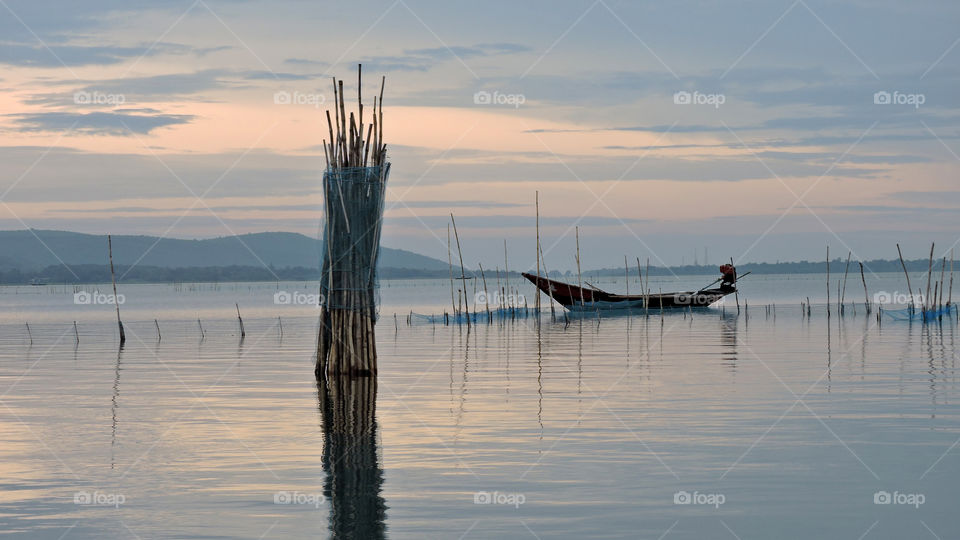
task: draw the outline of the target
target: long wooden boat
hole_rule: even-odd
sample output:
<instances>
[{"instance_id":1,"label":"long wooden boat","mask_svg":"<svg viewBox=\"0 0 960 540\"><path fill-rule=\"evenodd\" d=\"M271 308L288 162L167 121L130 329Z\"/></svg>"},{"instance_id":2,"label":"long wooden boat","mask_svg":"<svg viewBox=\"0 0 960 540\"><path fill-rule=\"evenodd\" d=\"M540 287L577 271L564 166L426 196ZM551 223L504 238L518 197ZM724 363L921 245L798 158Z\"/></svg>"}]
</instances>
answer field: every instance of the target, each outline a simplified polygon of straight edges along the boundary
<instances>
[{"instance_id":1,"label":"long wooden boat","mask_svg":"<svg viewBox=\"0 0 960 540\"><path fill-rule=\"evenodd\" d=\"M583 287L528 273L521 274L549 297L571 311L586 311L632 309L666 309L707 307L728 295L736 292L736 271L731 265L725 265L720 268L723 276L712 284L721 282L719 287L691 291L629 295L610 293L591 286Z\"/></svg>"}]
</instances>

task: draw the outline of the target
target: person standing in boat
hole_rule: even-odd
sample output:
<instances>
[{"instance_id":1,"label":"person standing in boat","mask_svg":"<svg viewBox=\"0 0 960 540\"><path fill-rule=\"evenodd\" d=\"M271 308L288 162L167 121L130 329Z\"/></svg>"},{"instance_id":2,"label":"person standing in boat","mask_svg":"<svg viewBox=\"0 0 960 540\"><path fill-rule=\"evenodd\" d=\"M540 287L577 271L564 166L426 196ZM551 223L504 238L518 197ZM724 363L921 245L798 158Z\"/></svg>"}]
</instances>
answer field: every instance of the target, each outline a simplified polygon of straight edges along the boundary
<instances>
[{"instance_id":1,"label":"person standing in boat","mask_svg":"<svg viewBox=\"0 0 960 540\"><path fill-rule=\"evenodd\" d=\"M722 278L720 286L720 291L730 292L734 291L737 278L736 268L730 264L725 264L719 267L722 274Z\"/></svg>"}]
</instances>

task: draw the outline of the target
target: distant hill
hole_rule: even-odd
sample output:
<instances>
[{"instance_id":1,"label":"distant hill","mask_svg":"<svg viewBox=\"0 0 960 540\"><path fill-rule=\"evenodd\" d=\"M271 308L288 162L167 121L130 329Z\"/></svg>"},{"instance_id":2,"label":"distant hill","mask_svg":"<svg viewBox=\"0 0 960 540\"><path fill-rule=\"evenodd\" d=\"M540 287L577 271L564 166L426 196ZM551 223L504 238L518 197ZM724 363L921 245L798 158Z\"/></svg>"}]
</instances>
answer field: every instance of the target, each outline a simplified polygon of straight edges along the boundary
<instances>
[{"instance_id":1,"label":"distant hill","mask_svg":"<svg viewBox=\"0 0 960 540\"><path fill-rule=\"evenodd\" d=\"M127 267L131 265L167 269L229 267L315 268L319 267L321 243L317 240L298 233L278 232L267 232L198 240L190 240L144 236L114 235L112 239L115 265ZM0 271L37 272L51 266L105 265L107 261L107 236L48 230L18 230L14 231L0 231ZM430 272L449 272L448 263L405 250L382 248L379 261L380 268L400 269Z\"/></svg>"}]
</instances>

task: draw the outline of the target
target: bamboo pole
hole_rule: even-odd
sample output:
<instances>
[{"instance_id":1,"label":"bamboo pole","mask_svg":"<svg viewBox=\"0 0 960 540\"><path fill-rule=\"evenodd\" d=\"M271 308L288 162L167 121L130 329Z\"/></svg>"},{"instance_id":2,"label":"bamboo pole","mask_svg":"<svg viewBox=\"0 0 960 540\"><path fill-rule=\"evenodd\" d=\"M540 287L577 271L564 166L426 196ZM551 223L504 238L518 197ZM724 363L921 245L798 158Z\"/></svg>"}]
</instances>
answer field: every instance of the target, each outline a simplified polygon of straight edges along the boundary
<instances>
[{"instance_id":1,"label":"bamboo pole","mask_svg":"<svg viewBox=\"0 0 960 540\"><path fill-rule=\"evenodd\" d=\"M951 249L950 274L950 282L947 306L952 306L952 293L954 273L953 264L954 262L953 249Z\"/></svg>"},{"instance_id":2,"label":"bamboo pole","mask_svg":"<svg viewBox=\"0 0 960 540\"><path fill-rule=\"evenodd\" d=\"M452 263L451 238L450 231L450 225L448 222L447 227L447 238L448 256L449 274L450 286L451 300L454 317L457 315L457 305L454 299L454 287Z\"/></svg>"},{"instance_id":3,"label":"bamboo pole","mask_svg":"<svg viewBox=\"0 0 960 540\"><path fill-rule=\"evenodd\" d=\"M73 324L75 332L76 343L79 344L80 340L79 339L79 335L76 321L73 321Z\"/></svg>"},{"instance_id":4,"label":"bamboo pole","mask_svg":"<svg viewBox=\"0 0 960 540\"><path fill-rule=\"evenodd\" d=\"M119 302L117 291L113 260L112 255L112 239L111 235L108 235L108 253L110 265L114 304L116 309L116 313L118 325L120 345L122 347L125 342L125 334L123 325L120 317Z\"/></svg>"},{"instance_id":5,"label":"bamboo pole","mask_svg":"<svg viewBox=\"0 0 960 540\"><path fill-rule=\"evenodd\" d=\"M911 311L915 309L914 296L913 290L910 282L909 273L906 268L905 264L899 244L897 243L898 256L906 278L910 300L910 307Z\"/></svg>"},{"instance_id":6,"label":"bamboo pole","mask_svg":"<svg viewBox=\"0 0 960 540\"><path fill-rule=\"evenodd\" d=\"M826 296L826 304L828 319L831 313L830 310L830 267L829 248L829 244L826 249Z\"/></svg>"},{"instance_id":7,"label":"bamboo pole","mask_svg":"<svg viewBox=\"0 0 960 540\"><path fill-rule=\"evenodd\" d=\"M930 300L931 286L932 266L934 247L935 243L932 243L930 252L928 270L928 277L927 282L926 295L924 299L924 311L927 311L929 309L928 305Z\"/></svg>"},{"instance_id":8,"label":"bamboo pole","mask_svg":"<svg viewBox=\"0 0 960 540\"><path fill-rule=\"evenodd\" d=\"M464 292L464 303L466 310L468 329L471 323L469 309L469 303L466 297L466 281L461 248L457 231L457 229L453 213L450 214L457 246L461 270L461 274Z\"/></svg>"},{"instance_id":9,"label":"bamboo pole","mask_svg":"<svg viewBox=\"0 0 960 540\"><path fill-rule=\"evenodd\" d=\"M29 325L28 321L26 324L26 328L28 333L29 341L30 345L34 344L33 343L32 334Z\"/></svg>"},{"instance_id":10,"label":"bamboo pole","mask_svg":"<svg viewBox=\"0 0 960 540\"><path fill-rule=\"evenodd\" d=\"M158 321L159 320L155 319L155 324L158 336L158 341L159 343L162 339L161 333Z\"/></svg>"},{"instance_id":11,"label":"bamboo pole","mask_svg":"<svg viewBox=\"0 0 960 540\"><path fill-rule=\"evenodd\" d=\"M486 300L485 304L487 316L488 324L491 322L491 314L489 304L490 306L490 299L486 281L485 278L485 274L481 263L478 262L478 266L480 271L483 282L483 287L484 293Z\"/></svg>"},{"instance_id":12,"label":"bamboo pole","mask_svg":"<svg viewBox=\"0 0 960 540\"><path fill-rule=\"evenodd\" d=\"M581 268L581 262L579 238L579 226L575 227L576 243L576 258L577 270L578 286L580 298L580 305L582 311L584 308L584 300L582 279Z\"/></svg>"},{"instance_id":13,"label":"bamboo pole","mask_svg":"<svg viewBox=\"0 0 960 540\"><path fill-rule=\"evenodd\" d=\"M536 222L536 245L535 254L537 269L537 279L540 280L540 243L539 220L539 192L535 191L535 198ZM537 315L539 321L540 307L540 290L539 286L536 286L536 297L535 304Z\"/></svg>"},{"instance_id":14,"label":"bamboo pole","mask_svg":"<svg viewBox=\"0 0 960 540\"><path fill-rule=\"evenodd\" d=\"M205 335L200 318L197 319L198 324L201 334L201 339L202 341L205 337Z\"/></svg>"},{"instance_id":15,"label":"bamboo pole","mask_svg":"<svg viewBox=\"0 0 960 540\"><path fill-rule=\"evenodd\" d=\"M944 287L944 277L946 262L946 257L943 257L941 264L941 272L939 292L937 304L937 309L942 309L942 299Z\"/></svg>"},{"instance_id":16,"label":"bamboo pole","mask_svg":"<svg viewBox=\"0 0 960 540\"><path fill-rule=\"evenodd\" d=\"M839 314L840 312L841 316L844 310L845 296L845 292L850 261L851 259L852 251L848 251L848 257L846 262L842 289L839 295L839 302L840 300L839 309L840 309Z\"/></svg>"},{"instance_id":17,"label":"bamboo pole","mask_svg":"<svg viewBox=\"0 0 960 540\"><path fill-rule=\"evenodd\" d=\"M863 285L864 289L865 299L865 305L866 313L868 316L871 311L871 304L869 298L867 286L865 280L864 270L863 267L863 263L858 261L859 266Z\"/></svg>"},{"instance_id":18,"label":"bamboo pole","mask_svg":"<svg viewBox=\"0 0 960 540\"><path fill-rule=\"evenodd\" d=\"M240 314L238 303L235 304L238 316L239 326L241 334L241 338L245 338L245 330L242 318Z\"/></svg>"}]
</instances>

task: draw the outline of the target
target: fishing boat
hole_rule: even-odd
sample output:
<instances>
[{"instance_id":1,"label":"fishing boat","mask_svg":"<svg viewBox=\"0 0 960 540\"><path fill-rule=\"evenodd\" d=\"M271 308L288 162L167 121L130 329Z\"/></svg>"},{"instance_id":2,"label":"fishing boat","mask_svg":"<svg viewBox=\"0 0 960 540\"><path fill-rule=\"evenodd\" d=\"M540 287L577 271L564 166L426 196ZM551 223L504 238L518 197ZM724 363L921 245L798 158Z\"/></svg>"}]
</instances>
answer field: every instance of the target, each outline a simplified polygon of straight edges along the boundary
<instances>
[{"instance_id":1,"label":"fishing boat","mask_svg":"<svg viewBox=\"0 0 960 540\"><path fill-rule=\"evenodd\" d=\"M588 287L583 287L528 273L521 274L549 297L571 311L621 310L626 309L654 309L699 308L708 307L727 295L737 292L736 284L738 279L735 267L731 265L720 266L721 277L700 290L692 291L632 295L609 293L587 283ZM720 286L710 289L719 282ZM747 276L748 272L739 278Z\"/></svg>"}]
</instances>

